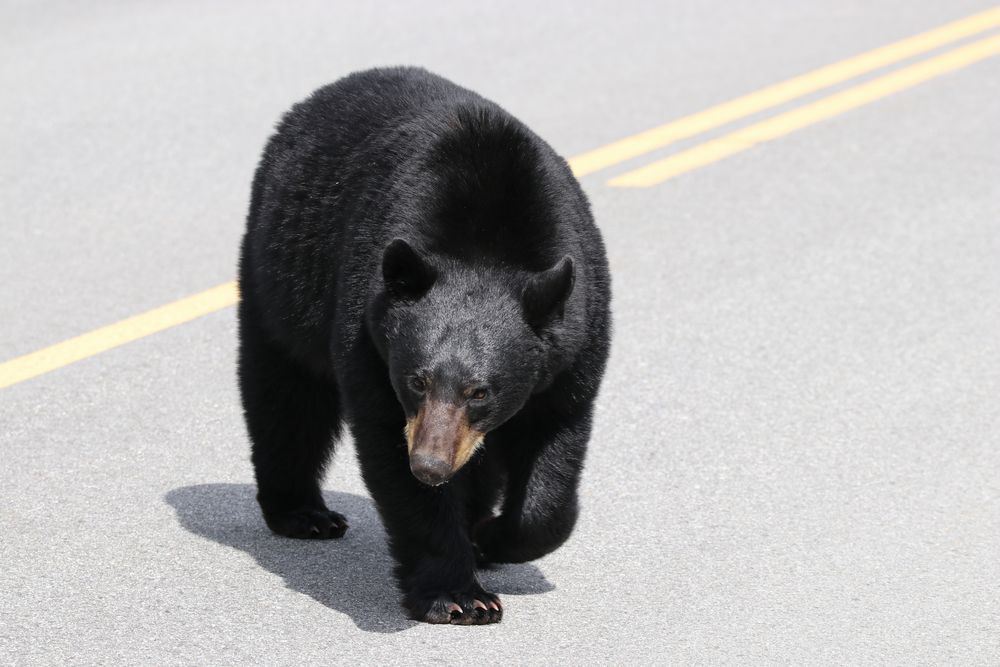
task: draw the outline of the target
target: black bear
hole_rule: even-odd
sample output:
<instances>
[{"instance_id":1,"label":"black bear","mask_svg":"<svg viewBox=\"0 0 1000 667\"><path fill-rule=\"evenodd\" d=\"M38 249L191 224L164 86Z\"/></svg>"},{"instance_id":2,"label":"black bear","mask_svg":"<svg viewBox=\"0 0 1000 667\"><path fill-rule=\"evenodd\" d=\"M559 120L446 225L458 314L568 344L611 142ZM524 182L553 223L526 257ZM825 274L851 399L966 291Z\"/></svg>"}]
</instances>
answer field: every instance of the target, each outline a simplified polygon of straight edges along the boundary
<instances>
[{"instance_id":1,"label":"black bear","mask_svg":"<svg viewBox=\"0 0 1000 667\"><path fill-rule=\"evenodd\" d=\"M267 145L255 175L240 261L239 380L262 513L272 532L293 538L339 538L348 527L345 517L326 507L320 489L321 476L345 421L351 429L364 479L385 524L405 607L413 618L433 623L478 624L500 621L503 607L477 580L477 565L533 560L560 546L571 533L578 515L577 488L591 427L593 406L608 356L610 283L604 245L583 193L565 161L527 127L491 101L419 68L386 68L356 73L320 89L287 112Z\"/></svg>"}]
</instances>

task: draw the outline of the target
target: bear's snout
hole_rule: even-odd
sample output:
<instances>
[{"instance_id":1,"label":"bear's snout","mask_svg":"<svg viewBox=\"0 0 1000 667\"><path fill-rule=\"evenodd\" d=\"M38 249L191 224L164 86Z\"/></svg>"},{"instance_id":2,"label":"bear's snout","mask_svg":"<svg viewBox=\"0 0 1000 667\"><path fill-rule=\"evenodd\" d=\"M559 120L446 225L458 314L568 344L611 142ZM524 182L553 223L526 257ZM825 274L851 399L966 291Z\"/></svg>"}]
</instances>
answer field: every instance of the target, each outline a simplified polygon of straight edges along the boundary
<instances>
[{"instance_id":1,"label":"bear's snout","mask_svg":"<svg viewBox=\"0 0 1000 667\"><path fill-rule=\"evenodd\" d=\"M415 416L407 420L406 433L411 472L422 482L432 485L438 485L446 481L469 460L484 438L484 434L471 427L464 407L445 401L427 397Z\"/></svg>"},{"instance_id":2,"label":"bear's snout","mask_svg":"<svg viewBox=\"0 0 1000 667\"><path fill-rule=\"evenodd\" d=\"M450 478L453 472L450 463L441 459L421 454L415 454L410 457L410 465L411 471L417 479L426 484L432 486L436 486L442 484Z\"/></svg>"}]
</instances>

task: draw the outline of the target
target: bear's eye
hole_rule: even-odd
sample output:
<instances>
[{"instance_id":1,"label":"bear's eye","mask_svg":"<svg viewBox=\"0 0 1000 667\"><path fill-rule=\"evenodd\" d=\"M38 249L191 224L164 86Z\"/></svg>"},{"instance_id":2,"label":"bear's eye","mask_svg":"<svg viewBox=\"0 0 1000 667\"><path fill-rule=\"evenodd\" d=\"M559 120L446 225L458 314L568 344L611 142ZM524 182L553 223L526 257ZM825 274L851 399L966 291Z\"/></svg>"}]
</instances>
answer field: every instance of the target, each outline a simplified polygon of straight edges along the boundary
<instances>
[{"instance_id":1,"label":"bear's eye","mask_svg":"<svg viewBox=\"0 0 1000 667\"><path fill-rule=\"evenodd\" d=\"M414 391L418 393L422 393L427 389L426 381L422 378L418 376L413 376L410 381L410 384Z\"/></svg>"},{"instance_id":2,"label":"bear's eye","mask_svg":"<svg viewBox=\"0 0 1000 667\"><path fill-rule=\"evenodd\" d=\"M476 388L469 397L473 400L483 400L487 397L488 393L485 388Z\"/></svg>"}]
</instances>

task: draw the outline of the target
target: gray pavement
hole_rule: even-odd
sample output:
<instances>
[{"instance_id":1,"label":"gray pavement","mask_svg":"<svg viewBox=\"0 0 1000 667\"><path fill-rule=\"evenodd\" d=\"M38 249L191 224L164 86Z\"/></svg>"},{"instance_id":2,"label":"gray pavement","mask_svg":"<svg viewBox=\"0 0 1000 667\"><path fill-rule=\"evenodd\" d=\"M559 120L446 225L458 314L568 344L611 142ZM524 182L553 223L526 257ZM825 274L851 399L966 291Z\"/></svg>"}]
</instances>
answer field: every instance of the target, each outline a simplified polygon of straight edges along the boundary
<instances>
[{"instance_id":1,"label":"gray pavement","mask_svg":"<svg viewBox=\"0 0 1000 667\"><path fill-rule=\"evenodd\" d=\"M1000 657L1000 146L1000 59L991 59L650 189L620 190L604 183L622 167L583 178L607 241L614 275L616 337L583 486L583 519L568 545L537 563L499 568L484 575L507 604L504 623L484 628L434 627L406 621L397 605L381 527L359 477L349 441L341 447L326 484L329 503L350 517L352 528L341 542L305 543L272 537L258 516L234 376L235 315L231 308L0 391L0 664L203 664L426 663L553 664L698 663L998 664ZM421 64L496 99L570 156L764 86L990 7L986 2L782 2L765 3L436 3L329 7L324 3L104 3L99 10L68 3L12 3L0 9L0 193L0 361L232 279L253 166L274 119L293 101L349 71L379 64Z\"/></svg>"}]
</instances>

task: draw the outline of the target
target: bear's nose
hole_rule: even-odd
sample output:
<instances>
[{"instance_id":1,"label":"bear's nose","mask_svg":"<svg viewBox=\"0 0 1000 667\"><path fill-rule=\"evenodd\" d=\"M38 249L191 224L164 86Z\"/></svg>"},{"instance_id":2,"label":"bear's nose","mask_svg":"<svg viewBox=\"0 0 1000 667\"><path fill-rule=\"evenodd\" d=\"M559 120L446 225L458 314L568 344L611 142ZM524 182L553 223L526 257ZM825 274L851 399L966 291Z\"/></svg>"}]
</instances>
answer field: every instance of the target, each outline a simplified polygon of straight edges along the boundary
<instances>
[{"instance_id":1,"label":"bear's nose","mask_svg":"<svg viewBox=\"0 0 1000 667\"><path fill-rule=\"evenodd\" d=\"M410 457L410 463L411 471L418 480L428 485L435 486L442 484L450 478L452 471L451 466L444 460L434 457L421 454L415 454Z\"/></svg>"}]
</instances>

